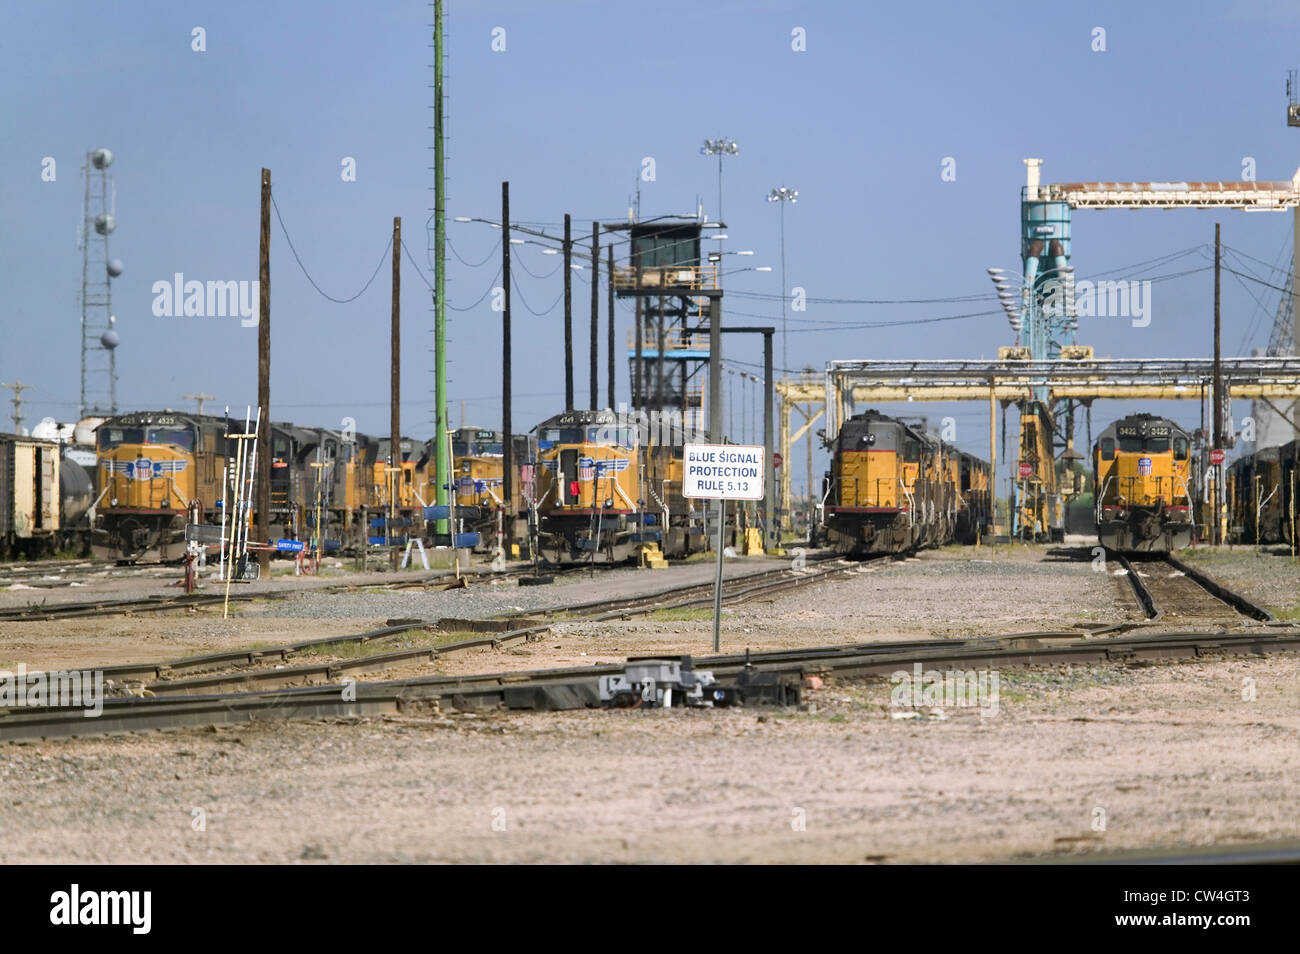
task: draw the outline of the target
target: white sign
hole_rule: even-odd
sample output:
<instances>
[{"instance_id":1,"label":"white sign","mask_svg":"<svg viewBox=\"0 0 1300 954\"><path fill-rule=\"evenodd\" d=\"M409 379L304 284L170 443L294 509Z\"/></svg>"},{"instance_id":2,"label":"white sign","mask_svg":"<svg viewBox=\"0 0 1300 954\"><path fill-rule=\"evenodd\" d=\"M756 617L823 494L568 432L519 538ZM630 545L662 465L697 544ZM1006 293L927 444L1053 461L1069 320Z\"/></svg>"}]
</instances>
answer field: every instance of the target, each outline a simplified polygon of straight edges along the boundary
<instances>
[{"instance_id":1,"label":"white sign","mask_svg":"<svg viewBox=\"0 0 1300 954\"><path fill-rule=\"evenodd\" d=\"M685 444L683 458L684 471L682 496L690 498L757 500L764 498L764 450L761 446Z\"/></svg>"}]
</instances>

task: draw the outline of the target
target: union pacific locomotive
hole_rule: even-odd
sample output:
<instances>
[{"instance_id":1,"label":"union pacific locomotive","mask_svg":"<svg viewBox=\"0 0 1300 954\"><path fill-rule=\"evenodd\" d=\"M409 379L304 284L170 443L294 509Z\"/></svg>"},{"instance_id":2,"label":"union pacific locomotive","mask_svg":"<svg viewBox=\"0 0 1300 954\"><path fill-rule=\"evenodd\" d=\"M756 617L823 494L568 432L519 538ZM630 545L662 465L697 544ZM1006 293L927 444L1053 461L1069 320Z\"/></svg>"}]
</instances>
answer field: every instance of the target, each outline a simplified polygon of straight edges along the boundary
<instances>
[{"instance_id":1,"label":"union pacific locomotive","mask_svg":"<svg viewBox=\"0 0 1300 954\"><path fill-rule=\"evenodd\" d=\"M958 541L971 542L987 530L992 515L988 463L948 445L915 426L871 409L847 419L832 444L831 470L823 483L824 523L828 540L838 551L854 556L904 552Z\"/></svg>"},{"instance_id":2,"label":"union pacific locomotive","mask_svg":"<svg viewBox=\"0 0 1300 954\"><path fill-rule=\"evenodd\" d=\"M527 503L524 476L532 456L527 436L516 435L511 439L512 473L510 500L505 499L503 431L466 425L452 432L452 456L455 476L449 488L454 494L457 508L473 508L479 517L468 522L466 529L480 532L480 541L475 550L492 551L496 545L497 515L503 515L501 529L519 540L527 535ZM426 454L431 461L436 458L433 439L426 446Z\"/></svg>"},{"instance_id":3,"label":"union pacific locomotive","mask_svg":"<svg viewBox=\"0 0 1300 954\"><path fill-rule=\"evenodd\" d=\"M229 436L243 432L244 423L223 417L162 411L133 413L108 419L97 429L99 490L92 527L92 548L97 556L122 561L177 559L184 555L186 522L220 523L228 492L223 494L222 474L226 469L227 489L233 485L237 438ZM313 534L318 508L321 514L323 551L334 552L365 546L370 520L393 516L412 522L423 506L428 464L421 445L402 439L400 470L388 470L388 439L274 422L270 429L272 467L269 534L293 539Z\"/></svg>"},{"instance_id":4,"label":"union pacific locomotive","mask_svg":"<svg viewBox=\"0 0 1300 954\"><path fill-rule=\"evenodd\" d=\"M1093 447L1094 481L1097 533L1103 546L1126 551L1166 552L1186 547L1192 542L1197 481L1191 459L1191 435L1168 419L1141 412L1115 421L1101 433Z\"/></svg>"},{"instance_id":5,"label":"union pacific locomotive","mask_svg":"<svg viewBox=\"0 0 1300 954\"><path fill-rule=\"evenodd\" d=\"M683 445L679 429L651 425L646 417L605 411L570 411L550 418L535 429L538 463L536 482L540 555L550 563L615 562L631 559L643 544L657 544L665 556L682 556L688 551L693 537L702 536L703 510L699 502L682 497Z\"/></svg>"}]
</instances>

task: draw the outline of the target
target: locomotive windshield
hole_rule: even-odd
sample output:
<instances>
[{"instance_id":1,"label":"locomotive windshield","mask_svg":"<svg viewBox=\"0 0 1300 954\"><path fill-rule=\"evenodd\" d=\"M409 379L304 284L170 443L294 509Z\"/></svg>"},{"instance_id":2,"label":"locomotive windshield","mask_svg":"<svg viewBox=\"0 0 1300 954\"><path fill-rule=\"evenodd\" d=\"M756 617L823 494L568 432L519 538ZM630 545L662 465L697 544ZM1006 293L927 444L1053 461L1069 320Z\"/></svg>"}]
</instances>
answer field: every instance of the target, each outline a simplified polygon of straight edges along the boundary
<instances>
[{"instance_id":1,"label":"locomotive windshield","mask_svg":"<svg viewBox=\"0 0 1300 954\"><path fill-rule=\"evenodd\" d=\"M542 430L539 436L539 443L548 446L557 444L591 443L605 445L618 445L629 448L634 448L633 429L606 425L583 428L579 427L549 427Z\"/></svg>"},{"instance_id":2,"label":"locomotive windshield","mask_svg":"<svg viewBox=\"0 0 1300 954\"><path fill-rule=\"evenodd\" d=\"M99 449L106 449L125 444L152 444L157 445L168 444L176 446L188 451L194 449L194 439L192 431L184 428L138 427L109 427L98 430Z\"/></svg>"},{"instance_id":3,"label":"locomotive windshield","mask_svg":"<svg viewBox=\"0 0 1300 954\"><path fill-rule=\"evenodd\" d=\"M1127 434L1120 432L1118 439L1119 450L1124 453L1135 453L1143 450L1143 440L1141 436L1137 434Z\"/></svg>"},{"instance_id":4,"label":"locomotive windshield","mask_svg":"<svg viewBox=\"0 0 1300 954\"><path fill-rule=\"evenodd\" d=\"M584 429L577 427L559 427L557 428L547 428L541 433L540 440L552 443L581 443L584 439Z\"/></svg>"},{"instance_id":5,"label":"locomotive windshield","mask_svg":"<svg viewBox=\"0 0 1300 954\"><path fill-rule=\"evenodd\" d=\"M453 457L486 456L503 456L503 445L501 441L479 440L465 440L453 440Z\"/></svg>"}]
</instances>

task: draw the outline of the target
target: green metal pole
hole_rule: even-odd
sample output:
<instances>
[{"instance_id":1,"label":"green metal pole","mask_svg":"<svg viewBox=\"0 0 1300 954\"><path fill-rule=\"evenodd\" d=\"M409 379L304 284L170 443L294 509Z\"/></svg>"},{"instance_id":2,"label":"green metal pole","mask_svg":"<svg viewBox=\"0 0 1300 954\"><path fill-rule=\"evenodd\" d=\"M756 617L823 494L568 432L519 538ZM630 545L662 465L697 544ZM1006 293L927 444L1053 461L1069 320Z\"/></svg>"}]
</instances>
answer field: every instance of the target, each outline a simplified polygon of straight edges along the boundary
<instances>
[{"instance_id":1,"label":"green metal pole","mask_svg":"<svg viewBox=\"0 0 1300 954\"><path fill-rule=\"evenodd\" d=\"M434 0L434 79L435 187L435 336L436 466L436 502L440 507L449 505L449 483L453 478L448 447L447 397L446 390L445 197L444 99L443 82L443 0ZM442 534L450 533L450 522L444 519L437 522L437 533ZM398 255L400 250L394 249L393 255Z\"/></svg>"}]
</instances>

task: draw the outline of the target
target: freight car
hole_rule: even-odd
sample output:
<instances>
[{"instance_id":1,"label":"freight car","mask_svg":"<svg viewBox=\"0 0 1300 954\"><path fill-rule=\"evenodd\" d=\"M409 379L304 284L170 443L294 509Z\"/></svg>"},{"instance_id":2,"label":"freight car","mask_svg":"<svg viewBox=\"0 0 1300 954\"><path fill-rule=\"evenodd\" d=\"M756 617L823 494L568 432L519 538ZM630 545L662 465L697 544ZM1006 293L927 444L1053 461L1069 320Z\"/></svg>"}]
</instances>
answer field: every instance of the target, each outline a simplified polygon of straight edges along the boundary
<instances>
[{"instance_id":1,"label":"freight car","mask_svg":"<svg viewBox=\"0 0 1300 954\"><path fill-rule=\"evenodd\" d=\"M1293 543L1297 515L1295 501L1297 489L1300 442L1292 441L1280 446L1261 449L1237 459L1226 470L1226 489L1233 540L1249 544Z\"/></svg>"},{"instance_id":2,"label":"freight car","mask_svg":"<svg viewBox=\"0 0 1300 954\"><path fill-rule=\"evenodd\" d=\"M975 544L990 532L993 516L989 463L967 452L957 452L957 477L958 489L957 514L954 531L956 541L965 544Z\"/></svg>"},{"instance_id":3,"label":"freight car","mask_svg":"<svg viewBox=\"0 0 1300 954\"><path fill-rule=\"evenodd\" d=\"M853 556L905 552L948 543L956 539L973 541L988 528L991 504L987 463L948 445L917 426L870 409L847 419L831 443L831 468L823 483L823 520L828 542L838 551Z\"/></svg>"},{"instance_id":4,"label":"freight car","mask_svg":"<svg viewBox=\"0 0 1300 954\"><path fill-rule=\"evenodd\" d=\"M1191 458L1191 435L1170 420L1141 412L1111 423L1099 436L1093 447L1095 512L1098 537L1103 546L1125 551L1167 552L1189 546L1193 538L1194 504L1198 483Z\"/></svg>"},{"instance_id":5,"label":"freight car","mask_svg":"<svg viewBox=\"0 0 1300 954\"><path fill-rule=\"evenodd\" d=\"M60 476L61 452L58 442L24 436L0 433L0 558L19 556L31 558L51 552L57 544L60 527Z\"/></svg>"}]
</instances>

